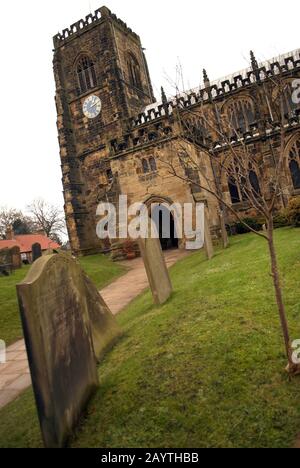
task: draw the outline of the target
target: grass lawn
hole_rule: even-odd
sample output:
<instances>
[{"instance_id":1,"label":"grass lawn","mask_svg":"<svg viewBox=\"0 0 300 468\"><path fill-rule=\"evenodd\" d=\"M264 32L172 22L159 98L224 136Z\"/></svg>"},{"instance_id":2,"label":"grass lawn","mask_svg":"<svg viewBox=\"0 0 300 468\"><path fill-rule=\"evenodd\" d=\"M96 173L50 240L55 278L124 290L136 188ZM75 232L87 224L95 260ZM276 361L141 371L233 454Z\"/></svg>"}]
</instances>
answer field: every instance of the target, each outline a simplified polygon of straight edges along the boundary
<instances>
[{"instance_id":1,"label":"grass lawn","mask_svg":"<svg viewBox=\"0 0 300 468\"><path fill-rule=\"evenodd\" d=\"M100 389L90 404L84 419L70 443L70 447L196 447L291 447L300 431L300 377L289 381L284 371L286 360L268 265L267 243L251 234L231 239L230 249L218 252L211 262L206 262L201 252L193 254L172 268L173 296L164 307L154 307L149 291L138 298L117 318L126 333L99 367ZM287 228L276 231L276 237L283 280L284 292L291 332L293 339L300 338L300 230ZM0 412L0 447L37 447L42 446L32 391L28 392Z\"/></svg>"},{"instance_id":2,"label":"grass lawn","mask_svg":"<svg viewBox=\"0 0 300 468\"><path fill-rule=\"evenodd\" d=\"M25 265L23 268L14 272L14 274L8 277L4 277L0 276L0 339L4 340L7 344L10 344L23 336L18 307L16 293L16 284L23 280L27 273L30 267ZM117 277L124 273L125 269L119 265L110 261L110 259L101 255L88 256L80 259L80 263L86 272L98 287L100 289Z\"/></svg>"},{"instance_id":3,"label":"grass lawn","mask_svg":"<svg viewBox=\"0 0 300 468\"><path fill-rule=\"evenodd\" d=\"M112 262L109 257L102 255L92 255L94 256L83 257L79 259L79 261L82 267L87 274L97 287L100 290L127 271L129 271L124 267L117 263Z\"/></svg>"}]
</instances>

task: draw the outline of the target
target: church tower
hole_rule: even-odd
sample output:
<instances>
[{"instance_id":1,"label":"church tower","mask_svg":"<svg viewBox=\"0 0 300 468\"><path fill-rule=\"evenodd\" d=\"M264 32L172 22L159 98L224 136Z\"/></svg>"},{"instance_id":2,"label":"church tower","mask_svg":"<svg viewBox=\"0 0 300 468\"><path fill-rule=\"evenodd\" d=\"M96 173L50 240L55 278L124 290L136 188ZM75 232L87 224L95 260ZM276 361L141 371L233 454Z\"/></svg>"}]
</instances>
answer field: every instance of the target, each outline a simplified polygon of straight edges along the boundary
<instances>
[{"instance_id":1,"label":"church tower","mask_svg":"<svg viewBox=\"0 0 300 468\"><path fill-rule=\"evenodd\" d=\"M155 101L147 64L139 36L105 7L101 7L83 20L78 21L54 37L54 57L53 64L56 88L57 125L58 129L63 180L66 219L72 250L77 254L87 254L99 250L100 242L96 235L96 207L99 200L101 189L112 182L112 174L109 162L112 143L126 133L127 123L129 118L140 113L148 105ZM114 191L118 190L116 180Z\"/></svg>"}]
</instances>

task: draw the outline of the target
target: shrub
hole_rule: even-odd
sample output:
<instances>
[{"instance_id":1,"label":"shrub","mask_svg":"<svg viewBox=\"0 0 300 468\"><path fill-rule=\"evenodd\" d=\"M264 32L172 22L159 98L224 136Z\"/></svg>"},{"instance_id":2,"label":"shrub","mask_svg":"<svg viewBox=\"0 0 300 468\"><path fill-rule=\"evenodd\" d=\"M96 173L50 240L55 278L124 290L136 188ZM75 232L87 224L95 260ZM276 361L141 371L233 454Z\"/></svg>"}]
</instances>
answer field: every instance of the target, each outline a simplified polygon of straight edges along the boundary
<instances>
[{"instance_id":1,"label":"shrub","mask_svg":"<svg viewBox=\"0 0 300 468\"><path fill-rule=\"evenodd\" d=\"M230 232L234 235L239 234L243 234L251 232L249 228L245 226L242 222L238 222L233 224L230 226ZM245 218L244 220L250 228L259 231L262 229L264 223L260 220L256 218Z\"/></svg>"},{"instance_id":2,"label":"shrub","mask_svg":"<svg viewBox=\"0 0 300 468\"><path fill-rule=\"evenodd\" d=\"M291 199L286 210L286 215L288 220L290 224L296 227L300 227L300 196Z\"/></svg>"},{"instance_id":3,"label":"shrub","mask_svg":"<svg viewBox=\"0 0 300 468\"><path fill-rule=\"evenodd\" d=\"M274 216L274 227L275 229L285 227L290 225L290 223L287 216L286 210L283 210Z\"/></svg>"}]
</instances>

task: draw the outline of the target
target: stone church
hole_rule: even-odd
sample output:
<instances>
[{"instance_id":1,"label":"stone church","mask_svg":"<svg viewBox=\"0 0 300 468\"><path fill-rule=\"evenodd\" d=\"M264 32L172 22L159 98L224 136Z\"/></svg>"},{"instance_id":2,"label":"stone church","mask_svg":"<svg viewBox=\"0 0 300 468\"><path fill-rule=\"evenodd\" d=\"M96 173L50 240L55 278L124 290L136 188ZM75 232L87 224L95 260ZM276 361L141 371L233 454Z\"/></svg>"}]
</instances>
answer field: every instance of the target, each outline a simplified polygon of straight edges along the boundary
<instances>
[{"instance_id":1,"label":"stone church","mask_svg":"<svg viewBox=\"0 0 300 468\"><path fill-rule=\"evenodd\" d=\"M257 187L268 182L268 176L281 149L280 138L281 120L272 77L280 76L285 84L284 93L285 138L284 169L281 175L282 195L278 201L278 209L286 205L289 198L300 193L300 110L292 99L292 81L300 76L300 50L283 55L264 64L259 64L251 51L251 67L217 82L211 82L204 70L203 86L168 100L163 91L158 103L154 97L149 70L140 37L105 6L54 36L54 58L53 62L56 90L57 123L59 139L66 219L72 249L76 254L85 255L107 248L96 236L96 207L101 200L116 202L120 194L127 194L129 203L144 202L149 206L153 202L182 203L204 201L208 208L211 231L217 235L220 228L220 206L215 197L199 187L200 174L194 168L187 181L184 177L170 177L169 160L180 168L180 153L184 144L197 159L201 148L221 153L225 151L217 134L207 124L214 111L229 118L236 130L229 137L238 146L237 132L241 135L251 151L260 153L262 160L259 174L249 168L252 183ZM244 216L251 216L251 209L234 183L217 175L208 164L203 168L227 202ZM179 106L189 112L189 125L197 139L183 138L176 110ZM207 116L207 120L194 117L200 107ZM184 239L179 241L179 247L184 248ZM229 214L226 222L231 222ZM170 245L175 245L173 238Z\"/></svg>"}]
</instances>

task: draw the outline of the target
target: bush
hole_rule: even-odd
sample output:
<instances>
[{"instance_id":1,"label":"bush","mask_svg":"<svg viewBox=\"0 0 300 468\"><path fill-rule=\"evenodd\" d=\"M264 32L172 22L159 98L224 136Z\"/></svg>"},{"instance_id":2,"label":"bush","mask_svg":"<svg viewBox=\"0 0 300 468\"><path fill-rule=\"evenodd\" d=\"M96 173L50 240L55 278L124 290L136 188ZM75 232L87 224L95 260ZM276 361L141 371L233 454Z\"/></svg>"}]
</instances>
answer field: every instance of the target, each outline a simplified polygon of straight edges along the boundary
<instances>
[{"instance_id":1,"label":"bush","mask_svg":"<svg viewBox=\"0 0 300 468\"><path fill-rule=\"evenodd\" d=\"M234 235L248 233L252 231L241 222L238 222L233 224L230 227L230 232ZM251 228L257 231L263 230L262 229L264 223L260 220L256 218L245 218L244 220L247 225Z\"/></svg>"},{"instance_id":2,"label":"bush","mask_svg":"<svg viewBox=\"0 0 300 468\"><path fill-rule=\"evenodd\" d=\"M274 228L276 229L288 226L290 225L290 223L287 217L286 210L283 210L274 216Z\"/></svg>"},{"instance_id":3,"label":"bush","mask_svg":"<svg viewBox=\"0 0 300 468\"><path fill-rule=\"evenodd\" d=\"M291 199L286 210L286 215L288 220L290 224L296 227L300 227L300 196Z\"/></svg>"}]
</instances>

